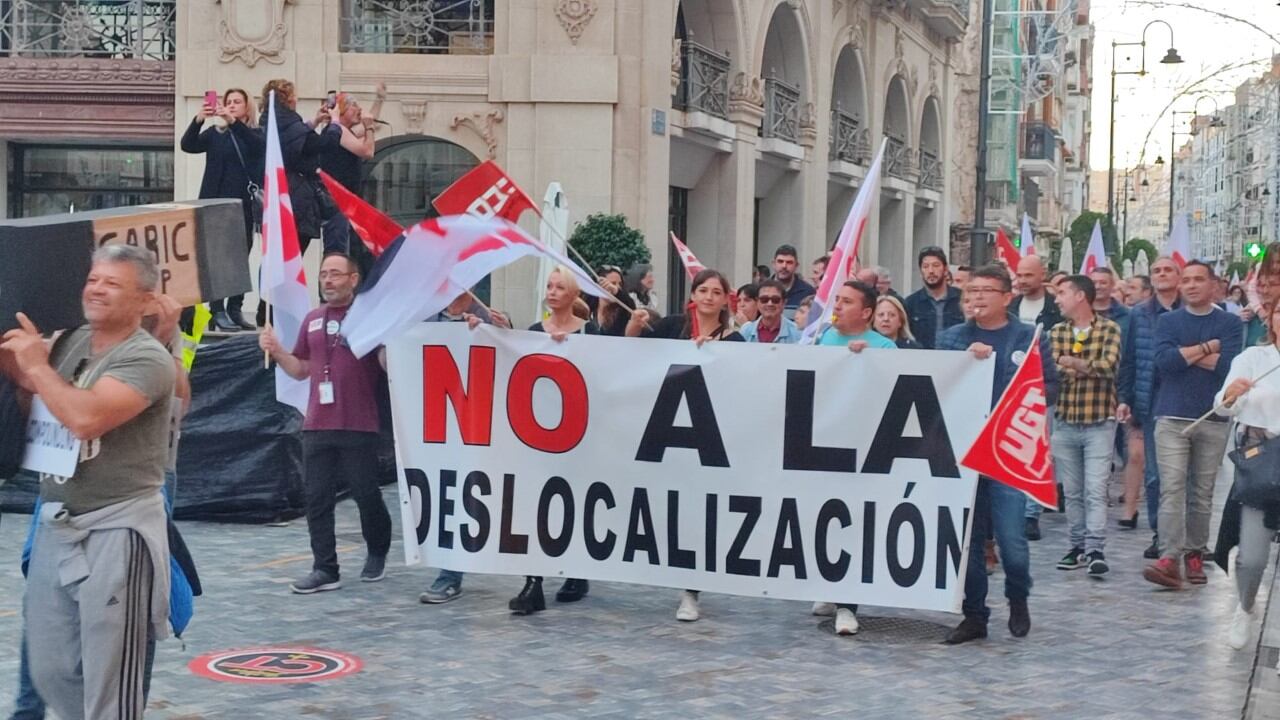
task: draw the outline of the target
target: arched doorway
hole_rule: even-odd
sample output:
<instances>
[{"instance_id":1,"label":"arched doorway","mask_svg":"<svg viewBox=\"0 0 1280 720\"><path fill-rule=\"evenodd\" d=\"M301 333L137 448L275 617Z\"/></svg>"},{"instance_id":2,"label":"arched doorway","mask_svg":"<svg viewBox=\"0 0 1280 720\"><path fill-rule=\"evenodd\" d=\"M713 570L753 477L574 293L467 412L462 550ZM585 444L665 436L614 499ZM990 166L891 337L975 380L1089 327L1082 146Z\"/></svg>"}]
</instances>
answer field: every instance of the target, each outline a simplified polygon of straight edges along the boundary
<instances>
[{"instance_id":1,"label":"arched doorway","mask_svg":"<svg viewBox=\"0 0 1280 720\"><path fill-rule=\"evenodd\" d=\"M360 189L364 199L404 226L411 225L438 214L431 204L432 200L451 184L480 163L478 158L460 145L436 137L419 135L402 135L381 140L377 143L374 157L365 162L365 175Z\"/></svg>"},{"instance_id":2,"label":"arched doorway","mask_svg":"<svg viewBox=\"0 0 1280 720\"><path fill-rule=\"evenodd\" d=\"M365 200L405 227L438 215L431 201L451 184L480 163L479 159L460 145L436 137L419 135L401 135L377 141L374 157L365 162L361 193ZM486 277L474 290L483 302L489 303L490 278Z\"/></svg>"},{"instance_id":3,"label":"arched doorway","mask_svg":"<svg viewBox=\"0 0 1280 720\"><path fill-rule=\"evenodd\" d=\"M841 50L836 63L832 89L828 159L833 169L828 178L825 247L830 247L837 237L847 217L869 162L870 140L863 67L858 51L846 44Z\"/></svg>"},{"instance_id":4,"label":"arched doorway","mask_svg":"<svg viewBox=\"0 0 1280 720\"><path fill-rule=\"evenodd\" d=\"M804 140L813 117L806 117L806 108L811 112L809 83L808 42L797 4L780 2L774 9L765 34L760 69L764 93L764 117L759 132L761 153L756 163L755 198L755 263L771 264L776 249L783 244L800 246L795 237L805 223L803 215L804 199L802 176L798 169L805 156ZM803 247L797 247L802 256L808 255Z\"/></svg>"},{"instance_id":5,"label":"arched doorway","mask_svg":"<svg viewBox=\"0 0 1280 720\"><path fill-rule=\"evenodd\" d=\"M930 96L925 101L920 125L919 148L917 155L917 189L913 236L913 254L930 245L945 246L941 221L942 210L939 206L945 185L941 143L941 106L936 96Z\"/></svg>"}]
</instances>

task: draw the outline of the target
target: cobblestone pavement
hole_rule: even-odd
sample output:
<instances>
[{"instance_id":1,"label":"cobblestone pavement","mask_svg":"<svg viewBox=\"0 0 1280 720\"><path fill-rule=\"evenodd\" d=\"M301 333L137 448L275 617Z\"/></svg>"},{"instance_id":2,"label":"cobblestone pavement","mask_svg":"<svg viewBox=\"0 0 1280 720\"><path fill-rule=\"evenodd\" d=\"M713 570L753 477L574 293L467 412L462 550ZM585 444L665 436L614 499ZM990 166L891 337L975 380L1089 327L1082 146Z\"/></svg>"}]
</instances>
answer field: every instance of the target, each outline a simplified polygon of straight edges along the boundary
<instances>
[{"instance_id":1,"label":"cobblestone pavement","mask_svg":"<svg viewBox=\"0 0 1280 720\"><path fill-rule=\"evenodd\" d=\"M809 604L704 595L704 620L689 625L674 621L675 590L600 582L583 603L553 606L532 618L510 617L505 602L521 587L520 577L468 576L462 598L444 606L422 606L416 599L435 571L394 565L378 585L355 582L362 556L355 506L348 500L339 509L340 556L346 564L346 584L341 591L303 597L290 595L287 584L310 568L305 522L276 527L184 523L182 529L198 561L206 591L183 643L170 639L159 646L148 717L155 718L697 718L1113 718L1240 718L1255 657L1251 652L1234 653L1222 642L1235 602L1230 582L1214 567L1207 587L1177 593L1158 590L1139 576L1150 533L1109 530L1110 575L1101 581L1053 568L1065 550L1065 517L1046 513L1043 540L1033 544L1032 633L1022 641L1009 637L999 576L993 584L991 639L957 648L937 644L955 616L863 607L865 630L853 639L836 637L828 620L812 617ZM361 673L324 683L260 686L213 682L191 674L186 663L201 653L278 643L351 652L365 661ZM15 559L27 518L10 516L0 526L0 548L12 559L0 568L0 710L11 706L16 676L22 582ZM915 642L874 617L923 619L940 625L914 625ZM387 503L394 508L394 488L386 488Z\"/></svg>"}]
</instances>

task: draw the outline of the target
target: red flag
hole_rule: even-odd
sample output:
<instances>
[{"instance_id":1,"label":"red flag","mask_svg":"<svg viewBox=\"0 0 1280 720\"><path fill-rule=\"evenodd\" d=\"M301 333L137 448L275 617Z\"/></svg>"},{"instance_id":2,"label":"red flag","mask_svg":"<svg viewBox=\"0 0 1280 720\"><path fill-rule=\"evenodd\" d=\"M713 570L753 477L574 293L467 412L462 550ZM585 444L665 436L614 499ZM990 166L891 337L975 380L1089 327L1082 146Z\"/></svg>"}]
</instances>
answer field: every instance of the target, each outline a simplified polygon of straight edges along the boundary
<instances>
[{"instance_id":1,"label":"red flag","mask_svg":"<svg viewBox=\"0 0 1280 720\"><path fill-rule=\"evenodd\" d=\"M319 176L331 194L340 211L348 218L353 229L359 236L365 245L376 258L404 231L396 222L350 191L324 171L320 170Z\"/></svg>"},{"instance_id":2,"label":"red flag","mask_svg":"<svg viewBox=\"0 0 1280 720\"><path fill-rule=\"evenodd\" d=\"M670 238L676 250L680 257L689 279L692 280L700 272L707 269L696 257L684 243L671 231Z\"/></svg>"},{"instance_id":3,"label":"red flag","mask_svg":"<svg viewBox=\"0 0 1280 720\"><path fill-rule=\"evenodd\" d=\"M500 217L514 223L525 210L539 211L527 194L493 161L486 161L470 171L443 191L433 202L440 214L445 216L467 214L481 218Z\"/></svg>"},{"instance_id":4,"label":"red flag","mask_svg":"<svg viewBox=\"0 0 1280 720\"><path fill-rule=\"evenodd\" d=\"M1020 367L999 400L978 437L962 459L962 465L1023 492L1043 506L1057 509L1058 499L1048 435L1048 410L1040 346L1040 332L1038 328Z\"/></svg>"},{"instance_id":5,"label":"red flag","mask_svg":"<svg viewBox=\"0 0 1280 720\"><path fill-rule=\"evenodd\" d=\"M1019 251L1004 232L1002 228L997 228L996 237L996 250L999 257L1007 263L1010 271L1016 271L1021 255Z\"/></svg>"}]
</instances>

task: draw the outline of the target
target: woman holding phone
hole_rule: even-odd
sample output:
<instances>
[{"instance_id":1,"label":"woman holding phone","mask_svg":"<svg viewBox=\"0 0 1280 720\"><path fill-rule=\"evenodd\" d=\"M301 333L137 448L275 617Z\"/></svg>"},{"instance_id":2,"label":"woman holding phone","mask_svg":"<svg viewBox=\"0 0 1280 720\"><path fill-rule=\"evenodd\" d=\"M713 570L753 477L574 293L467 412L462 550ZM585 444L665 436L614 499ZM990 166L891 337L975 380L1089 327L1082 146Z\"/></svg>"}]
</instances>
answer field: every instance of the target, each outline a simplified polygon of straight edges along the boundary
<instances>
[{"instance_id":1,"label":"woman holding phone","mask_svg":"<svg viewBox=\"0 0 1280 720\"><path fill-rule=\"evenodd\" d=\"M194 118L181 139L180 146L185 153L207 155L199 195L200 199L230 198L241 200L246 240L246 256L252 247L255 222L252 189L261 185L264 171L264 140L257 131L256 112L252 100L245 90L228 89L218 102L216 92L206 93L205 103ZM255 329L242 315L243 294L210 302L212 329L229 332Z\"/></svg>"}]
</instances>

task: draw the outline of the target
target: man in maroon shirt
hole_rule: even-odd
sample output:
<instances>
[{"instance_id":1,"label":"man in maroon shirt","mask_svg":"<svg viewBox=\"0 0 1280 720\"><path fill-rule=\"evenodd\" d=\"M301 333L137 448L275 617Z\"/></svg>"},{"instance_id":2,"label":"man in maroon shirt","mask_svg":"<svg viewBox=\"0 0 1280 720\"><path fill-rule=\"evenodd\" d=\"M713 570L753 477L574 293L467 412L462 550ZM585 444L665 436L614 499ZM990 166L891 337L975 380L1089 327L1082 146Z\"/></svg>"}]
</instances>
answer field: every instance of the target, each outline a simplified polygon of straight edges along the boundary
<instances>
[{"instance_id":1,"label":"man in maroon shirt","mask_svg":"<svg viewBox=\"0 0 1280 720\"><path fill-rule=\"evenodd\" d=\"M360 580L373 583L385 578L385 561L391 543L392 524L376 479L379 421L375 391L382 368L375 352L360 360L354 356L339 331L353 299L360 277L355 262L343 253L327 253L318 272L325 304L311 311L304 320L292 353L285 350L269 326L260 334L260 345L291 378L310 378L310 396L302 433L308 526L314 561L312 573L290 585L294 593L307 594L341 588L336 548L334 512L338 482L344 477L358 506L367 553Z\"/></svg>"}]
</instances>

